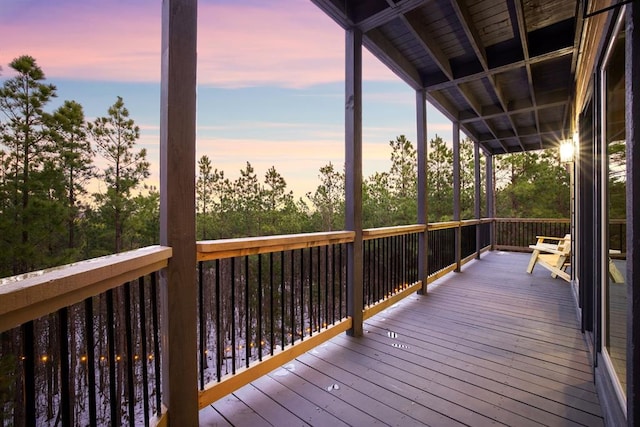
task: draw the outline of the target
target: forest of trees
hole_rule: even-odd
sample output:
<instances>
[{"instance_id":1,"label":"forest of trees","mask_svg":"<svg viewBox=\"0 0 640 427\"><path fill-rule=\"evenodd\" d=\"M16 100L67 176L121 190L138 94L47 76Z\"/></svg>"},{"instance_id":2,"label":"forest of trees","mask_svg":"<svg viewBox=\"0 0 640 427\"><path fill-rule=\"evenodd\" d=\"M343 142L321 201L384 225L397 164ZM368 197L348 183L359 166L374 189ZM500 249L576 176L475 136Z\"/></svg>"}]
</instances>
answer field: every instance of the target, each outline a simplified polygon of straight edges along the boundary
<instances>
[{"instance_id":1,"label":"forest of trees","mask_svg":"<svg viewBox=\"0 0 640 427\"><path fill-rule=\"evenodd\" d=\"M47 82L44 72L33 57L24 55L9 63L13 77L5 79L0 87L0 277L12 275L157 243L159 234L159 191L144 184L150 173L145 150L135 147L141 133L120 96L115 97L113 105L106 107L105 115L87 122L81 104L69 99L52 112L48 105L58 95L56 86ZM197 239L211 239L343 229L344 222L344 172L342 166L329 163L319 169L319 185L303 197L295 198L282 175L272 165L261 178L248 160L237 179L228 179L209 156L204 155L197 160ZM553 150L498 156L495 167L497 217L567 217L569 213L569 176ZM417 215L417 159L415 146L403 134L390 141L390 169L365 177L363 185L363 211L365 228L415 223ZM429 143L428 176L429 222L452 219L453 152L447 142L437 135ZM461 143L461 218L473 218L474 192L473 145L468 140ZM99 191L90 184L100 181Z\"/></svg>"}]
</instances>

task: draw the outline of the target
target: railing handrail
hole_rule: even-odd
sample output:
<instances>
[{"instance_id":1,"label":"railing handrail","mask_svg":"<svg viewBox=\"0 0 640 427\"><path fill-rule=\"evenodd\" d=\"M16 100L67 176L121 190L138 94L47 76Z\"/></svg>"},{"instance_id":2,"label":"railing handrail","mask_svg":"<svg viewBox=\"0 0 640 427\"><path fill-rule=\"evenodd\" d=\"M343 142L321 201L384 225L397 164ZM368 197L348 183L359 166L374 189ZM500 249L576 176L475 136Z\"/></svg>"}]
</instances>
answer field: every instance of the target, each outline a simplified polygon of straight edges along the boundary
<instances>
[{"instance_id":1,"label":"railing handrail","mask_svg":"<svg viewBox=\"0 0 640 427\"><path fill-rule=\"evenodd\" d=\"M455 228L476 225L482 223L491 222L493 219L470 219L468 220L452 221L448 221L433 223L428 223L428 231L437 230Z\"/></svg>"},{"instance_id":2,"label":"railing handrail","mask_svg":"<svg viewBox=\"0 0 640 427\"><path fill-rule=\"evenodd\" d=\"M57 267L0 279L0 332L3 332L28 321L33 320L62 308L72 305L150 273L166 267L172 255L172 248L155 245L131 251L101 257Z\"/></svg>"},{"instance_id":3,"label":"railing handrail","mask_svg":"<svg viewBox=\"0 0 640 427\"><path fill-rule=\"evenodd\" d=\"M226 239L200 241L196 242L197 256L197 261L203 261L266 253L328 245L353 242L356 233L352 231L336 231L334 232L323 232L283 235L264 236Z\"/></svg>"},{"instance_id":4,"label":"railing handrail","mask_svg":"<svg viewBox=\"0 0 640 427\"><path fill-rule=\"evenodd\" d=\"M570 223L570 218L493 218L492 220L496 222L517 223L529 223L533 222L540 223Z\"/></svg>"},{"instance_id":5,"label":"railing handrail","mask_svg":"<svg viewBox=\"0 0 640 427\"><path fill-rule=\"evenodd\" d=\"M344 231L322 232L250 237L210 240L204 240L196 242L197 254L198 261L203 261L274 252L333 244L354 242L355 232L343 230ZM363 240L368 240L424 232L425 228L432 230L470 226L494 221L490 218L451 221L425 224L415 224L363 229Z\"/></svg>"},{"instance_id":6,"label":"railing handrail","mask_svg":"<svg viewBox=\"0 0 640 427\"><path fill-rule=\"evenodd\" d=\"M412 225L392 226L388 227L372 228L363 230L363 240L368 240L380 238L397 236L416 233L424 232L427 226L423 224L414 224Z\"/></svg>"}]
</instances>

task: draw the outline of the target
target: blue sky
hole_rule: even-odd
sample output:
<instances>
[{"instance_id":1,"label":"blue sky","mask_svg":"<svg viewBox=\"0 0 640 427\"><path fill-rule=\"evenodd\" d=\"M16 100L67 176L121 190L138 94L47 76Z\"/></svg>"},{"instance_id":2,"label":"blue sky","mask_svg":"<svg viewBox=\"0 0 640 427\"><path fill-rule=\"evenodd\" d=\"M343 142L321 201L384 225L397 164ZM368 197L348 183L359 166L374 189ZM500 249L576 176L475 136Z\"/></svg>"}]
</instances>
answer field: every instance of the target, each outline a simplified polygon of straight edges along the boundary
<instances>
[{"instance_id":1,"label":"blue sky","mask_svg":"<svg viewBox=\"0 0 640 427\"><path fill-rule=\"evenodd\" d=\"M344 162L344 31L308 0L219 0L211 1L199 0L198 69L197 158L205 154L233 180L248 160L261 178L269 167L275 166L298 197L316 188L319 167L331 162L341 167ZM7 64L22 53L34 56L50 81L58 87L58 99L50 105L51 110L68 98L81 102L89 119L104 115L119 95L123 97L132 117L141 128L139 146L147 148L152 167L151 184L158 182L160 66L160 0L64 0L53 2L46 0L0 0L0 63L3 68L1 79L11 76ZM365 51L363 62L363 168L365 176L389 168L388 141L403 133L415 143L415 92ZM451 141L451 123L429 106L428 111L428 138L437 134Z\"/></svg>"}]
</instances>

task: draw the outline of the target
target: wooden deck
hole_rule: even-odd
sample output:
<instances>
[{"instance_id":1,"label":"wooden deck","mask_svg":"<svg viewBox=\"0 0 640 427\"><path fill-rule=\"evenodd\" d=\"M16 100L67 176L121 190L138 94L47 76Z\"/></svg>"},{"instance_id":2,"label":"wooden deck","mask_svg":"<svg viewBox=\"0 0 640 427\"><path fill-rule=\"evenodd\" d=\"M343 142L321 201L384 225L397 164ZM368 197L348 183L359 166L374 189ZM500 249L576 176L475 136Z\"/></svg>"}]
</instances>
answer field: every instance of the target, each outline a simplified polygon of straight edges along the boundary
<instances>
[{"instance_id":1,"label":"wooden deck","mask_svg":"<svg viewBox=\"0 0 640 427\"><path fill-rule=\"evenodd\" d=\"M550 426L603 425L600 406L593 382L588 352L579 328L569 283L559 279L551 279L547 270L535 268L533 275L525 274L528 254L491 252L464 267L462 273L452 273L431 285L427 296L414 295L366 322L364 338L340 336L201 411L200 425L273 426L315 425L336 427L343 426L395 425L468 426L505 425L517 426L546 425Z\"/></svg>"}]
</instances>

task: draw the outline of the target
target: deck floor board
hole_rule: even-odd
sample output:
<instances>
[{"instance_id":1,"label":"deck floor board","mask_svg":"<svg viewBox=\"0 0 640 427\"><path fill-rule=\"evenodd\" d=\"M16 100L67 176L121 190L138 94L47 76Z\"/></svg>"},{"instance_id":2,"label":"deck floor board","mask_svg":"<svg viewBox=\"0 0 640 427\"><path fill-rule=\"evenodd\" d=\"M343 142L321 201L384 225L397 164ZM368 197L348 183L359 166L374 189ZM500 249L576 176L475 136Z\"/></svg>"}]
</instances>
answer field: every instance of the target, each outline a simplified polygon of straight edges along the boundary
<instances>
[{"instance_id":1,"label":"deck floor board","mask_svg":"<svg viewBox=\"0 0 640 427\"><path fill-rule=\"evenodd\" d=\"M580 330L570 285L563 280L551 278L547 270L537 269L530 275L525 272L528 254L488 252L479 260L465 265L461 273L451 273L430 285L427 296L413 295L366 321L364 337L355 338L343 334L288 363L289 369L279 369L213 404L201 413L201 425L313 425L337 427L341 425L448 426L478 426L501 425L524 426L603 426L602 413L594 385L588 351Z\"/></svg>"}]
</instances>

